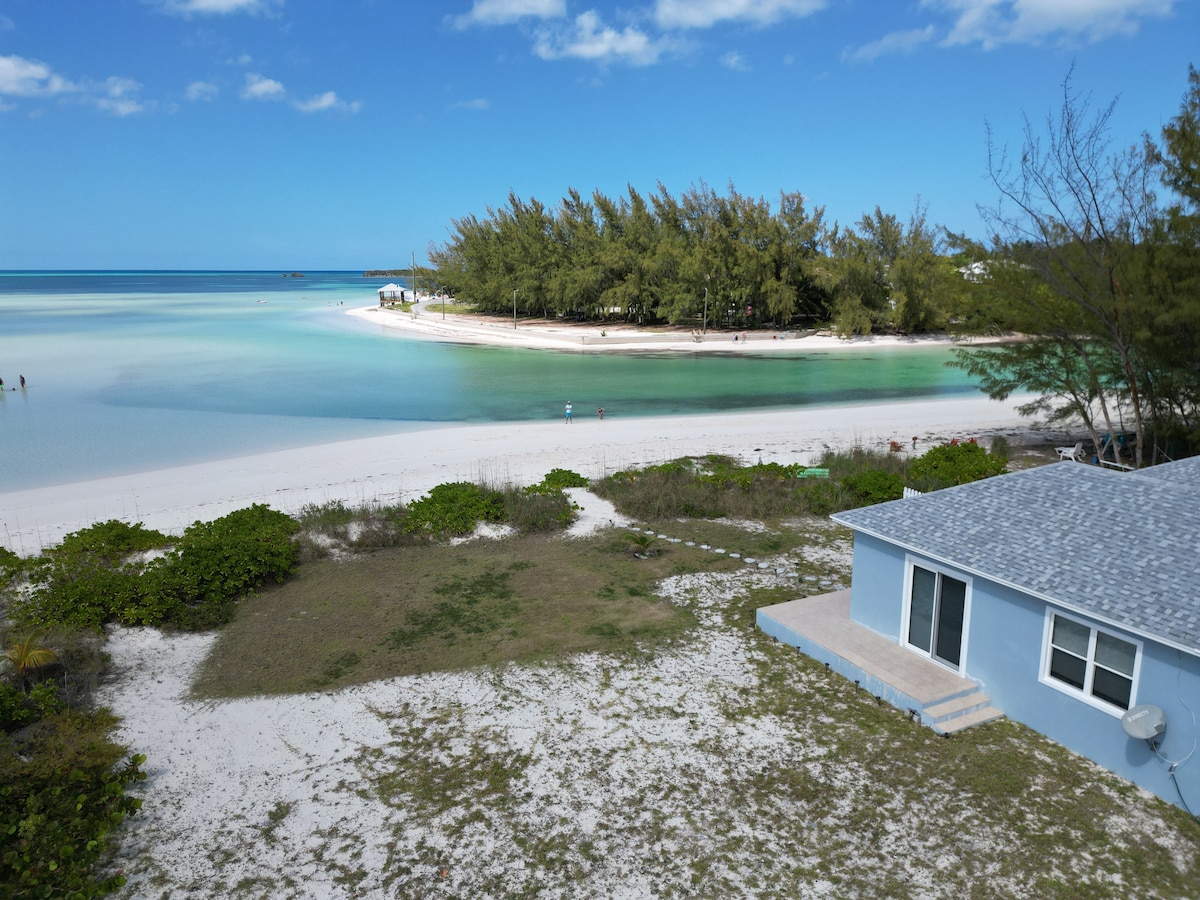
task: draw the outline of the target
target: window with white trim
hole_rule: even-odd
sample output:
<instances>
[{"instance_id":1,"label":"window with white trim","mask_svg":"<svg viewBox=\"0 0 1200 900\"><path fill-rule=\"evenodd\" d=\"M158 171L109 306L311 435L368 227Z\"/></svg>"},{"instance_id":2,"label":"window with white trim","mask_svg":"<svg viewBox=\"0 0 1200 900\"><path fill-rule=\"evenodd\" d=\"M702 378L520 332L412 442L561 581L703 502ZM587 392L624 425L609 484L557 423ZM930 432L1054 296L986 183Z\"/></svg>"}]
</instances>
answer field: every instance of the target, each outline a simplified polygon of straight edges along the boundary
<instances>
[{"instance_id":1,"label":"window with white trim","mask_svg":"<svg viewBox=\"0 0 1200 900\"><path fill-rule=\"evenodd\" d=\"M1086 700L1126 711L1132 703L1140 645L1060 613L1050 613L1047 630L1047 647L1042 676L1056 687L1081 694Z\"/></svg>"}]
</instances>

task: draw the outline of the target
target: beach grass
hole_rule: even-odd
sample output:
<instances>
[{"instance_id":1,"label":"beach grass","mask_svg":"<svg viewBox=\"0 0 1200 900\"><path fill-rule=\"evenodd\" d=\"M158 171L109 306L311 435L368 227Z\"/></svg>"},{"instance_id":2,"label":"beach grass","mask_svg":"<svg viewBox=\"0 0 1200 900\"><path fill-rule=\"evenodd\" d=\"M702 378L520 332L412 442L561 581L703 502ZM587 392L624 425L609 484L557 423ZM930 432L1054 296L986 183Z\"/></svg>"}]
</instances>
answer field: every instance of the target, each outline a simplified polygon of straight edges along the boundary
<instances>
[{"instance_id":1,"label":"beach grass","mask_svg":"<svg viewBox=\"0 0 1200 900\"><path fill-rule=\"evenodd\" d=\"M677 543L648 560L632 555L624 529L609 529L588 537L567 539L535 535L472 542L384 549L350 558L330 558L304 563L286 584L270 588L243 602L234 621L223 630L193 689L199 697L223 698L334 689L384 678L515 662L529 662L581 651L628 652L644 642L662 643L693 625L690 613L654 595L655 584L665 576L687 572L728 570L738 562Z\"/></svg>"}]
</instances>

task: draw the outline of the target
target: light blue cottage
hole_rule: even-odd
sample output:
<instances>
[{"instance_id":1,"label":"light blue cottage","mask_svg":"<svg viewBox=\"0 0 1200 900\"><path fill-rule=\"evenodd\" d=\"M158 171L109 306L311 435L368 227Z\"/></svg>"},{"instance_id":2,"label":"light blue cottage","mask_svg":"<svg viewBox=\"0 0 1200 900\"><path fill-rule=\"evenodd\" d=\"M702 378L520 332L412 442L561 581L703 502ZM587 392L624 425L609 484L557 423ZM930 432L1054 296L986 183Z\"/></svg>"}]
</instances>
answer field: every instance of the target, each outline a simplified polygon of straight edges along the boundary
<instances>
[{"instance_id":1,"label":"light blue cottage","mask_svg":"<svg viewBox=\"0 0 1200 900\"><path fill-rule=\"evenodd\" d=\"M1200 762L1196 716L1200 706L1200 457L1129 473L1065 461L835 515L832 519L855 530L851 591L794 601L758 610L759 628L802 650L941 731L951 732L1003 714L1032 728L1169 801L1200 812ZM1121 718L1129 710L1149 703L1165 712L1166 730L1154 744L1126 735Z\"/></svg>"}]
</instances>

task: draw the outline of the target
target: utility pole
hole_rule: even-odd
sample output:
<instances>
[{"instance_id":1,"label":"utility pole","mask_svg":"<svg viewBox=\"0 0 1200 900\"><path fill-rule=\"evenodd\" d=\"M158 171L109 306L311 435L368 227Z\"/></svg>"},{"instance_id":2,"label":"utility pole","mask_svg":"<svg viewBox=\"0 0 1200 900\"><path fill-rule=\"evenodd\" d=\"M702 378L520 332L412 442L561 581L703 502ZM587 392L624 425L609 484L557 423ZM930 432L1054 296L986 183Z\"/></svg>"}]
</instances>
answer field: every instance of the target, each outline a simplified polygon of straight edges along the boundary
<instances>
[{"instance_id":1,"label":"utility pole","mask_svg":"<svg viewBox=\"0 0 1200 900\"><path fill-rule=\"evenodd\" d=\"M514 330L518 329L517 328L517 295L520 289L514 289L513 294L513 314Z\"/></svg>"}]
</instances>

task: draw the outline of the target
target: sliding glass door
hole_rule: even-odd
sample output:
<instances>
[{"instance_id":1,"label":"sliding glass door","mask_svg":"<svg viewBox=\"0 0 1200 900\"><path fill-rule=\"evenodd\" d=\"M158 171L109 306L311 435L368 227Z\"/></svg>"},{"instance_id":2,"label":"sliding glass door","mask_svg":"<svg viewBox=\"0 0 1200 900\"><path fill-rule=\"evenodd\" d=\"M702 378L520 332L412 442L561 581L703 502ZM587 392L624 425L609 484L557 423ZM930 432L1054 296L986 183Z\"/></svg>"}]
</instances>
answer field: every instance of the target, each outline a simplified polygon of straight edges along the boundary
<instances>
[{"instance_id":1,"label":"sliding glass door","mask_svg":"<svg viewBox=\"0 0 1200 900\"><path fill-rule=\"evenodd\" d=\"M966 601L966 583L940 572L913 565L910 592L907 643L930 657L956 669L960 668L961 663Z\"/></svg>"}]
</instances>

